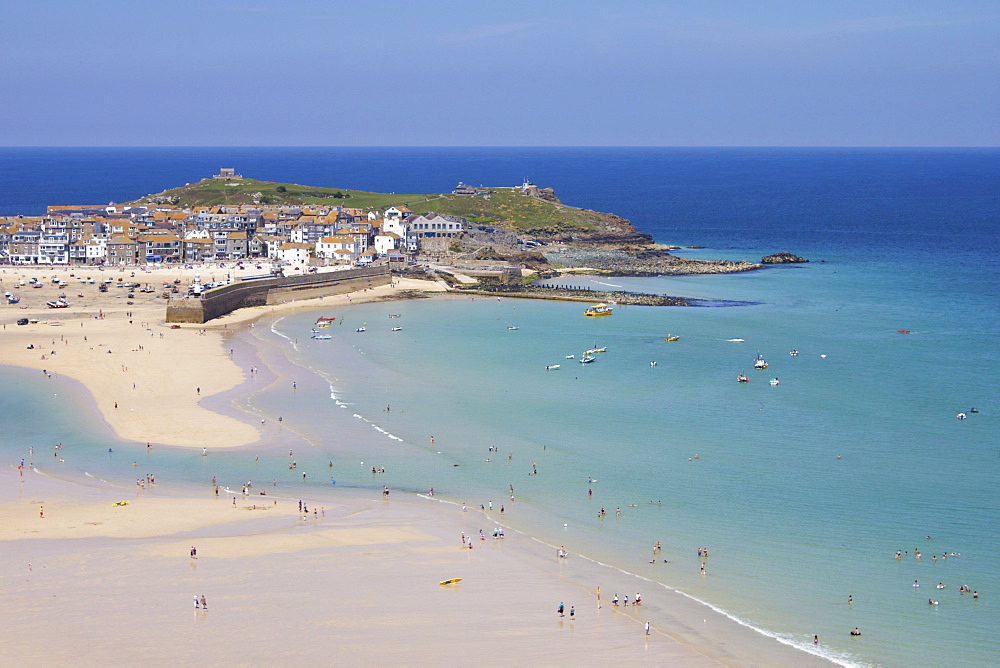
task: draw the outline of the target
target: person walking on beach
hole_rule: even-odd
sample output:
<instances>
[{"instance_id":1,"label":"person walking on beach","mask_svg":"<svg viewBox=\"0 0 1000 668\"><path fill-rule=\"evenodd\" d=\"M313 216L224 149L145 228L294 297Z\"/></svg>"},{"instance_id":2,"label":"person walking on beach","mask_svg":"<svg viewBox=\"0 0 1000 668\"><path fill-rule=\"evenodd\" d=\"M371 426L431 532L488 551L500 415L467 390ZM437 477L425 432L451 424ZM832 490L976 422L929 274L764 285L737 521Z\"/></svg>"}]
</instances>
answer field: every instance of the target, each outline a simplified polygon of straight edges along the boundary
<instances>
[{"instance_id":1,"label":"person walking on beach","mask_svg":"<svg viewBox=\"0 0 1000 668\"><path fill-rule=\"evenodd\" d=\"M205 596L201 594L200 603L201 601L201 606L203 610L207 610L207 601Z\"/></svg>"},{"instance_id":2,"label":"person walking on beach","mask_svg":"<svg viewBox=\"0 0 1000 668\"><path fill-rule=\"evenodd\" d=\"M199 609L200 607L199 603L199 599L197 595L193 596L194 607L195 609Z\"/></svg>"},{"instance_id":3,"label":"person walking on beach","mask_svg":"<svg viewBox=\"0 0 1000 668\"><path fill-rule=\"evenodd\" d=\"M564 617L564 605L561 601L557 609L558 613L560 617Z\"/></svg>"},{"instance_id":4,"label":"person walking on beach","mask_svg":"<svg viewBox=\"0 0 1000 668\"><path fill-rule=\"evenodd\" d=\"M650 623L648 620L645 624L645 635L648 637L650 634Z\"/></svg>"},{"instance_id":5,"label":"person walking on beach","mask_svg":"<svg viewBox=\"0 0 1000 668\"><path fill-rule=\"evenodd\" d=\"M575 606L571 606L570 613L571 622L574 619L575 615Z\"/></svg>"},{"instance_id":6,"label":"person walking on beach","mask_svg":"<svg viewBox=\"0 0 1000 668\"><path fill-rule=\"evenodd\" d=\"M193 545L190 550L190 556L193 560L197 558L197 551L196 549Z\"/></svg>"},{"instance_id":7,"label":"person walking on beach","mask_svg":"<svg viewBox=\"0 0 1000 668\"><path fill-rule=\"evenodd\" d=\"M618 607L619 599L617 593L615 593L613 598L612 601L614 607Z\"/></svg>"},{"instance_id":8,"label":"person walking on beach","mask_svg":"<svg viewBox=\"0 0 1000 668\"><path fill-rule=\"evenodd\" d=\"M41 506L39 508L39 514L40 518L44 518L44 508L45 507Z\"/></svg>"}]
</instances>

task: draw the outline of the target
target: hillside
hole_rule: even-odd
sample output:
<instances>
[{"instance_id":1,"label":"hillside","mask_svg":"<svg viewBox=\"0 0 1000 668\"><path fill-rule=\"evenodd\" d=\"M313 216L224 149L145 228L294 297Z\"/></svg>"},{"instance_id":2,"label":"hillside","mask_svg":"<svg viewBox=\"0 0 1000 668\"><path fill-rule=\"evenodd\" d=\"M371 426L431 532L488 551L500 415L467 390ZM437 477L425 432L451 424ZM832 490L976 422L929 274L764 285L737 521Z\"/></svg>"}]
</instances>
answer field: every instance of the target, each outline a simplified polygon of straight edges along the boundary
<instances>
[{"instance_id":1,"label":"hillside","mask_svg":"<svg viewBox=\"0 0 1000 668\"><path fill-rule=\"evenodd\" d=\"M406 205L417 214L433 212L464 217L473 223L514 230L520 235L547 240L620 245L645 245L652 241L648 235L638 233L630 222L613 214L602 213L566 206L558 200L550 189L533 189L529 195L516 188L497 188L478 195L377 193L340 188L305 186L243 178L236 180L207 179L139 199L132 204L161 203L184 207L253 204L280 205L284 204L335 205L364 209L382 209L395 205Z\"/></svg>"}]
</instances>

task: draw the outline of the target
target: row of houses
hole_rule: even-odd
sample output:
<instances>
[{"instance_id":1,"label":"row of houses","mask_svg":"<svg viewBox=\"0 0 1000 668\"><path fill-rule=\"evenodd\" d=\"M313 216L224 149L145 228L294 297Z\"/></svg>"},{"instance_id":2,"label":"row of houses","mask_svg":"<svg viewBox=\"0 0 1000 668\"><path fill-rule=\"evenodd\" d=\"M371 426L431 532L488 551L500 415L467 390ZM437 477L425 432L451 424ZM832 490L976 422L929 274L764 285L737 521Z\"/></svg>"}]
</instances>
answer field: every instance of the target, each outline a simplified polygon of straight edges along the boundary
<instances>
[{"instance_id":1,"label":"row of houses","mask_svg":"<svg viewBox=\"0 0 1000 668\"><path fill-rule=\"evenodd\" d=\"M337 264L370 265L391 256L415 255L427 238L455 238L470 232L469 222L462 218L435 214L415 215L406 206L396 206L380 211L334 206L245 205L180 208L168 205L110 206L49 206L45 216L0 218L0 262L18 265L129 265L228 261L258 258L294 264Z\"/></svg>"}]
</instances>

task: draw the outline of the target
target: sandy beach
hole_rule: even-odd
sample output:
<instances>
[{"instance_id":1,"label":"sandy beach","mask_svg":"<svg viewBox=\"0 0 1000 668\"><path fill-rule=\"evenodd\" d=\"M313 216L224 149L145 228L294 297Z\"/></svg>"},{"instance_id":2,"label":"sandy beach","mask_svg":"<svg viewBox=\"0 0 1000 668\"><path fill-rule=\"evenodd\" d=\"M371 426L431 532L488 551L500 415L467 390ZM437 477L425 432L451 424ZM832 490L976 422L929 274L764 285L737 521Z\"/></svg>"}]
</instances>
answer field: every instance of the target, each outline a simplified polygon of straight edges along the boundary
<instances>
[{"instance_id":1,"label":"sandy beach","mask_svg":"<svg viewBox=\"0 0 1000 668\"><path fill-rule=\"evenodd\" d=\"M517 532L495 540L490 533L498 518L413 495L392 494L392 501L345 491L333 501L305 499L309 511L300 511L298 498L202 489L163 482L129 490L99 481L87 484L61 479L45 468L19 470L12 461L0 473L0 541L3 555L0 585L8 602L2 646L6 660L23 665L173 664L181 661L205 664L287 665L341 661L366 665L458 663L556 665L569 661L593 665L622 660L643 665L830 665L726 619L676 592L649 593L642 609L611 606L611 597L637 586L634 578L580 558L557 559L550 547ZM80 285L62 289L75 305L55 312L43 306L60 288L19 289L23 302L4 311L0 350L6 363L73 378L84 385L115 434L138 443L195 448L239 447L259 442L257 427L201 407L202 400L237 388L249 372L230 359L227 336L264 318L293 309L348 306L345 295L241 311L204 326L172 329L163 322L166 301L152 293L145 299L124 299L117 288L103 294L79 276L109 274L92 270L8 270L1 275L5 291L22 276L61 276ZM443 288L430 282L405 280L351 296L354 303ZM190 280L195 270L160 270L122 278L155 285ZM38 318L38 324L14 325L19 317ZM193 604L194 596L207 598L208 610ZM442 586L439 581L462 577L461 583ZM597 586L604 583L598 608Z\"/></svg>"}]
</instances>

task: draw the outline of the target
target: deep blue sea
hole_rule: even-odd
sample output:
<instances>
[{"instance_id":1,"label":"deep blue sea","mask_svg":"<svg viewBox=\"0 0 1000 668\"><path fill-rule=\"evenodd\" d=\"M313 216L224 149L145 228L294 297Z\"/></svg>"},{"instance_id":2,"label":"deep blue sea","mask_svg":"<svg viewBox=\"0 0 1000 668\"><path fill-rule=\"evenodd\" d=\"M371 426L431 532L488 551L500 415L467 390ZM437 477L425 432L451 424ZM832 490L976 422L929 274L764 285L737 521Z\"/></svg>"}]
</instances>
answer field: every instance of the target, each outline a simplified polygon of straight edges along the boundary
<instances>
[{"instance_id":1,"label":"deep blue sea","mask_svg":"<svg viewBox=\"0 0 1000 668\"><path fill-rule=\"evenodd\" d=\"M643 598L655 600L658 586L676 588L772 636L847 663L895 665L994 665L1000 594L1000 450L998 446L1000 153L998 149L271 148L0 149L0 215L38 215L48 204L120 202L212 175L222 166L264 180L408 193L449 191L455 184L518 185L527 177L570 205L618 213L662 243L705 247L678 252L689 257L759 260L762 255L789 250L812 262L726 276L576 279L579 284L745 303L717 308L619 307L611 318L583 319L580 304L480 299L441 299L352 306L331 342L307 339L315 313L292 314L252 332L277 380L237 399L239 407L283 422L303 447L299 467L335 468L338 489L434 492L456 503L507 503L504 522L544 541L648 579ZM37 414L0 434L0 446L14 462L27 444L77 440L93 451L76 465L79 473L133 479L130 453L117 460L104 454L111 437L84 401L62 410L32 374L6 369L25 392L0 396L0 409L9 415ZM204 483L204 463L186 451L157 464L158 477ZM213 474L245 481L251 459L244 450L213 458ZM272 444L259 449L274 470L258 477L282 476L287 453ZM593 365L566 359L596 345L609 347ZM649 547L658 540L669 563L649 564ZM765 372L750 368L759 353L771 364ZM964 583L981 593L978 600L957 591ZM319 474L313 494L330 493ZM711 554L701 575L700 546ZM387 474L371 477L371 465L385 466Z\"/></svg>"}]
</instances>

